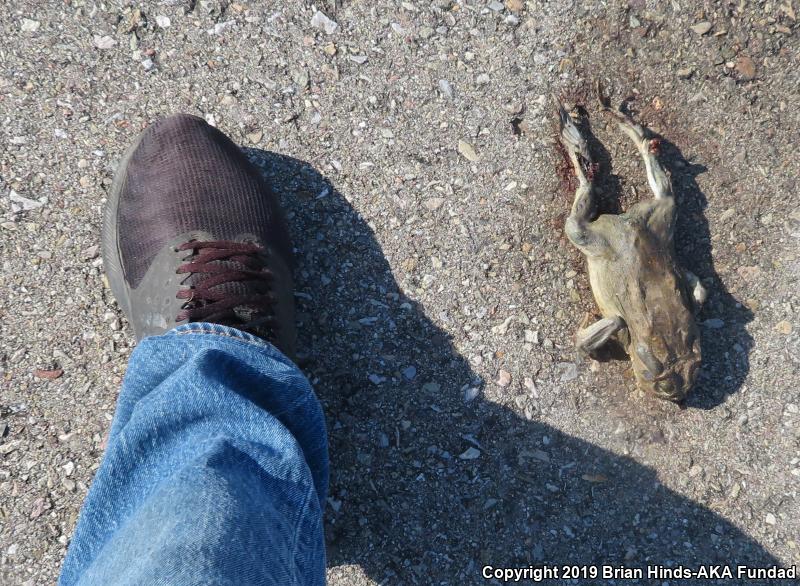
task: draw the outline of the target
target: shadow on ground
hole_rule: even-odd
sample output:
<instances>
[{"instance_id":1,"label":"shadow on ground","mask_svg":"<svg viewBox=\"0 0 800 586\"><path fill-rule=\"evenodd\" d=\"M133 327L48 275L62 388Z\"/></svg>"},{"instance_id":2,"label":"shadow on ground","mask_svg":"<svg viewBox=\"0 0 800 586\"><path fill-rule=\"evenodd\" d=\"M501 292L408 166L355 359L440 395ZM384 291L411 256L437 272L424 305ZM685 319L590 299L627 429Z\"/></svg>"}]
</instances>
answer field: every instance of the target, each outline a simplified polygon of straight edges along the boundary
<instances>
[{"instance_id":1,"label":"shadow on ground","mask_svg":"<svg viewBox=\"0 0 800 586\"><path fill-rule=\"evenodd\" d=\"M301 366L311 379L328 413L332 476L326 517L329 565L357 564L378 584L435 584L480 583L481 566L527 566L531 564L612 564L642 567L648 565L746 564L764 566L778 563L757 543L712 511L663 487L653 470L479 398L465 405L464 389L482 385L464 358L455 351L445 334L429 320L424 309L401 291L371 229L342 195L308 163L263 151L249 151L250 157L262 168L284 201L297 250L296 284L301 338Z\"/></svg>"}]
</instances>

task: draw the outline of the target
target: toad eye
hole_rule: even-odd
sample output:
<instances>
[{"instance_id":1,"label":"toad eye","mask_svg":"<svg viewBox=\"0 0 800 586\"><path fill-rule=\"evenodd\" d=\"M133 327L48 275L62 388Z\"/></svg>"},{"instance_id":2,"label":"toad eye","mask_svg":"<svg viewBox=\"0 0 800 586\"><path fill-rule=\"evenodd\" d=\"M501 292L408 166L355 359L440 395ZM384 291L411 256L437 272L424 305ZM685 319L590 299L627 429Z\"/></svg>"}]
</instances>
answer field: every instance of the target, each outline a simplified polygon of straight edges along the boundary
<instances>
[{"instance_id":1,"label":"toad eye","mask_svg":"<svg viewBox=\"0 0 800 586\"><path fill-rule=\"evenodd\" d=\"M663 369L662 363L658 360L646 346L640 344L636 346L636 353L646 367L653 375L657 375L661 373Z\"/></svg>"}]
</instances>

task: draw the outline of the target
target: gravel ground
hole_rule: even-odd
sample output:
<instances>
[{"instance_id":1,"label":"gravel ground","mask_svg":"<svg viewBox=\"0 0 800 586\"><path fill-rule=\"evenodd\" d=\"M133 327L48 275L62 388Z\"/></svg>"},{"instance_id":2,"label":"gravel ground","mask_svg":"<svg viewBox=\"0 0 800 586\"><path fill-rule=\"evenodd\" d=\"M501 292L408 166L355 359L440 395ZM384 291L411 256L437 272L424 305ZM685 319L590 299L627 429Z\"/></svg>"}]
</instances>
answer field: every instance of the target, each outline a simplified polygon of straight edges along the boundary
<instances>
[{"instance_id":1,"label":"gravel ground","mask_svg":"<svg viewBox=\"0 0 800 586\"><path fill-rule=\"evenodd\" d=\"M19 0L0 9L0 336L0 584L47 584L55 581L84 495L97 468L133 339L105 284L98 248L101 210L118 158L139 131L162 114L184 111L201 114L247 148L280 190L295 237L302 367L315 384L328 414L333 471L327 520L330 585L479 583L481 566L544 564L800 564L800 277L797 162L799 49L796 0L717 2L633 0L601 3L445 0L298 2ZM607 210L650 196L634 147L599 116L588 89L594 79L602 79L616 102L632 95L632 110L664 138L664 158L679 197L678 246L683 264L701 276L711 295L702 313L704 365L699 385L683 409L638 394L626 362L577 361L572 336L593 305L582 259L561 234L571 197L553 141L552 91L587 107Z\"/></svg>"}]
</instances>

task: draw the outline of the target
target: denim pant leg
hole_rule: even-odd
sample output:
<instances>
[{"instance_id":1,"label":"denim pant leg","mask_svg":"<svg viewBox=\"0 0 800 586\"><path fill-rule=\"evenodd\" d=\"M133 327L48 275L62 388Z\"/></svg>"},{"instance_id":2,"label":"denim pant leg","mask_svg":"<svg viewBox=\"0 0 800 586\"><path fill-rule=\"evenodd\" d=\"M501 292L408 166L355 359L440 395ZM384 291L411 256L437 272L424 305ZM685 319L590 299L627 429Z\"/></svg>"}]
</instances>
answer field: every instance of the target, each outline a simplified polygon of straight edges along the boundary
<instances>
[{"instance_id":1,"label":"denim pant leg","mask_svg":"<svg viewBox=\"0 0 800 586\"><path fill-rule=\"evenodd\" d=\"M268 343L235 329L209 324L186 324L164 335L144 339L133 352L121 391L104 458L85 501L58 584L137 585L324 585L325 558L322 522L328 475L327 443L323 413L308 381L294 364Z\"/></svg>"}]
</instances>

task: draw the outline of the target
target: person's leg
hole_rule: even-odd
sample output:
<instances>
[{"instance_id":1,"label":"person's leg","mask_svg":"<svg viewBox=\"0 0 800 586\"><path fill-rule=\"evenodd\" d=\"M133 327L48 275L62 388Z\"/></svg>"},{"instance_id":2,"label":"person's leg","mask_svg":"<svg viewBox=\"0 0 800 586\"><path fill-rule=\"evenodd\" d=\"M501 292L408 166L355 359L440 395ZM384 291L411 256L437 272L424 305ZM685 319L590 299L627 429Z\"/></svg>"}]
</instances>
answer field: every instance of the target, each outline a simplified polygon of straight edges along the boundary
<instances>
[{"instance_id":1,"label":"person's leg","mask_svg":"<svg viewBox=\"0 0 800 586\"><path fill-rule=\"evenodd\" d=\"M231 328L209 324L187 324L164 335L146 338L134 351L121 392L104 459L85 502L63 569L60 584L180 585L325 584L325 563L322 519L327 479L327 456L324 420L320 406L306 378L284 355L260 339Z\"/></svg>"},{"instance_id":2,"label":"person's leg","mask_svg":"<svg viewBox=\"0 0 800 586\"><path fill-rule=\"evenodd\" d=\"M327 482L327 459L324 416L308 382L292 362L295 344L291 241L278 202L263 178L229 138L197 117L177 114L151 125L125 154L109 194L101 241L104 266L111 290L141 343L131 356L104 459L88 495L62 570L60 584L232 584L324 584L325 568L322 514Z\"/></svg>"}]
</instances>

